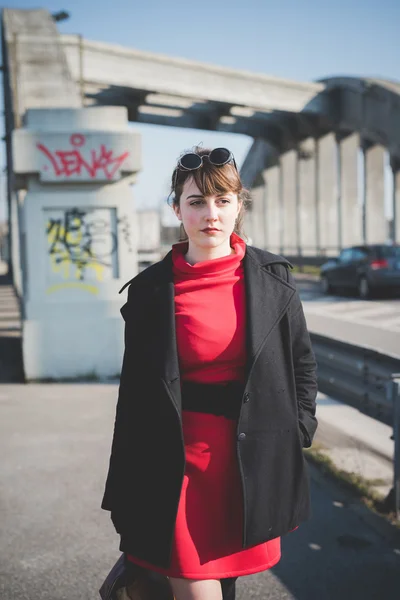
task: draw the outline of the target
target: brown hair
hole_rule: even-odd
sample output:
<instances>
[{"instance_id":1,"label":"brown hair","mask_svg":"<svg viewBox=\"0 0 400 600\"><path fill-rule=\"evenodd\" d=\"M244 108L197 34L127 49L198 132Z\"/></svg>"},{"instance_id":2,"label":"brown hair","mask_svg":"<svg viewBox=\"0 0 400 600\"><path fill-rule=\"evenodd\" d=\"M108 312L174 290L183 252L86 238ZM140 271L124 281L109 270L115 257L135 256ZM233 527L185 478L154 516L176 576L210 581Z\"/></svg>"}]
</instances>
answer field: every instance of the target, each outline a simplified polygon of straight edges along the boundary
<instances>
[{"instance_id":1,"label":"brown hair","mask_svg":"<svg viewBox=\"0 0 400 600\"><path fill-rule=\"evenodd\" d=\"M170 197L173 193L172 206L179 206L184 184L189 178L193 179L200 191L205 196L218 195L230 192L238 195L238 199L241 204L241 208L235 223L234 232L243 237L243 225L244 215L247 207L251 201L249 191L243 185L238 172L232 162L222 166L216 166L211 163L205 158L201 167L195 170L189 171L180 168L179 165L174 169L171 180L171 188ZM197 147L187 152L193 152L201 156L209 155L212 150L205 148ZM181 242L187 239L183 226L181 226Z\"/></svg>"}]
</instances>

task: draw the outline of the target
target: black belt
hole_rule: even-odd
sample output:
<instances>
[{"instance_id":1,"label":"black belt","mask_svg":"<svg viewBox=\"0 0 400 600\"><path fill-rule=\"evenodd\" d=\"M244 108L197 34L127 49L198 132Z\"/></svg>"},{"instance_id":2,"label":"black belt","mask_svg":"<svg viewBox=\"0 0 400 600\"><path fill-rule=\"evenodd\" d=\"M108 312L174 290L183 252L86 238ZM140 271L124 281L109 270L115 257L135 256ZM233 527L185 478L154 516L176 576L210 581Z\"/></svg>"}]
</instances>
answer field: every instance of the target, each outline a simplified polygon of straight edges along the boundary
<instances>
[{"instance_id":1,"label":"black belt","mask_svg":"<svg viewBox=\"0 0 400 600\"><path fill-rule=\"evenodd\" d=\"M231 419L237 419L239 415L243 396L244 386L241 382L233 381L222 384L204 384L189 382L183 382L181 390L182 394L182 409L190 411L207 413L219 416L224 416Z\"/></svg>"}]
</instances>

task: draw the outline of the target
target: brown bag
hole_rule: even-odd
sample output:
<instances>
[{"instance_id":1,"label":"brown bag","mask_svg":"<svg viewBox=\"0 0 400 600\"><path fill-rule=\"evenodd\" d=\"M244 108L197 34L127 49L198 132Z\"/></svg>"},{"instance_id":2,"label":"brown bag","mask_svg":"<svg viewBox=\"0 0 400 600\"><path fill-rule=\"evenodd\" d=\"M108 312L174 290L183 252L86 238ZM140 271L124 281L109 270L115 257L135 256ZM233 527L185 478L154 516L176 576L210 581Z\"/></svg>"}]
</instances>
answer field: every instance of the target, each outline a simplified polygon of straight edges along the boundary
<instances>
[{"instance_id":1,"label":"brown bag","mask_svg":"<svg viewBox=\"0 0 400 600\"><path fill-rule=\"evenodd\" d=\"M99 591L102 600L175 600L167 577L132 564L127 564L126 555L122 554L110 571L102 585Z\"/></svg>"}]
</instances>

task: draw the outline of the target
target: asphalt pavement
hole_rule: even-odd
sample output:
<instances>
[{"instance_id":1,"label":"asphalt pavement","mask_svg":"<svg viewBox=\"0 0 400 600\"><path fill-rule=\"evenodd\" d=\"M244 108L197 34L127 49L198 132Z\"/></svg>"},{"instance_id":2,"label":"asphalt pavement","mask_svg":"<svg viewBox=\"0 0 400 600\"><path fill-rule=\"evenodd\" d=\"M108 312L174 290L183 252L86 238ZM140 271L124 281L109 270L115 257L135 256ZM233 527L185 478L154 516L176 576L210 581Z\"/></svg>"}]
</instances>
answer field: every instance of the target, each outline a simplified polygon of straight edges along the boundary
<instances>
[{"instance_id":1,"label":"asphalt pavement","mask_svg":"<svg viewBox=\"0 0 400 600\"><path fill-rule=\"evenodd\" d=\"M0 386L0 569L0 600L96 600L102 580L119 555L118 540L107 513L99 509L107 468L114 418L117 388L115 384L51 384L5 385ZM352 498L311 467L313 518L283 539L283 554L281 562L272 570L239 579L237 600L263 599L332 600L398 600L400 587L400 532L371 515Z\"/></svg>"}]
</instances>

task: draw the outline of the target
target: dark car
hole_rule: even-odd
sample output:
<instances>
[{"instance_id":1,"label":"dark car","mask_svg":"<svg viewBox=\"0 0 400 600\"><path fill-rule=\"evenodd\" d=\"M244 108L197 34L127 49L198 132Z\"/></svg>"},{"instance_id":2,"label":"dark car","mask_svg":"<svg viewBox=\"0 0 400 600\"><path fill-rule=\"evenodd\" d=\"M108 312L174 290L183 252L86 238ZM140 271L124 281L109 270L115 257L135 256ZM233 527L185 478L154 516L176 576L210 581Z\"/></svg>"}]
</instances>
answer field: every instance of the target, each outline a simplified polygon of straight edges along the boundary
<instances>
[{"instance_id":1,"label":"dark car","mask_svg":"<svg viewBox=\"0 0 400 600\"><path fill-rule=\"evenodd\" d=\"M372 296L375 291L396 288L400 291L400 246L385 244L355 246L343 249L338 257L330 259L322 265L320 277L324 294L333 293L339 288L347 288L356 290L361 298L367 298Z\"/></svg>"}]
</instances>

